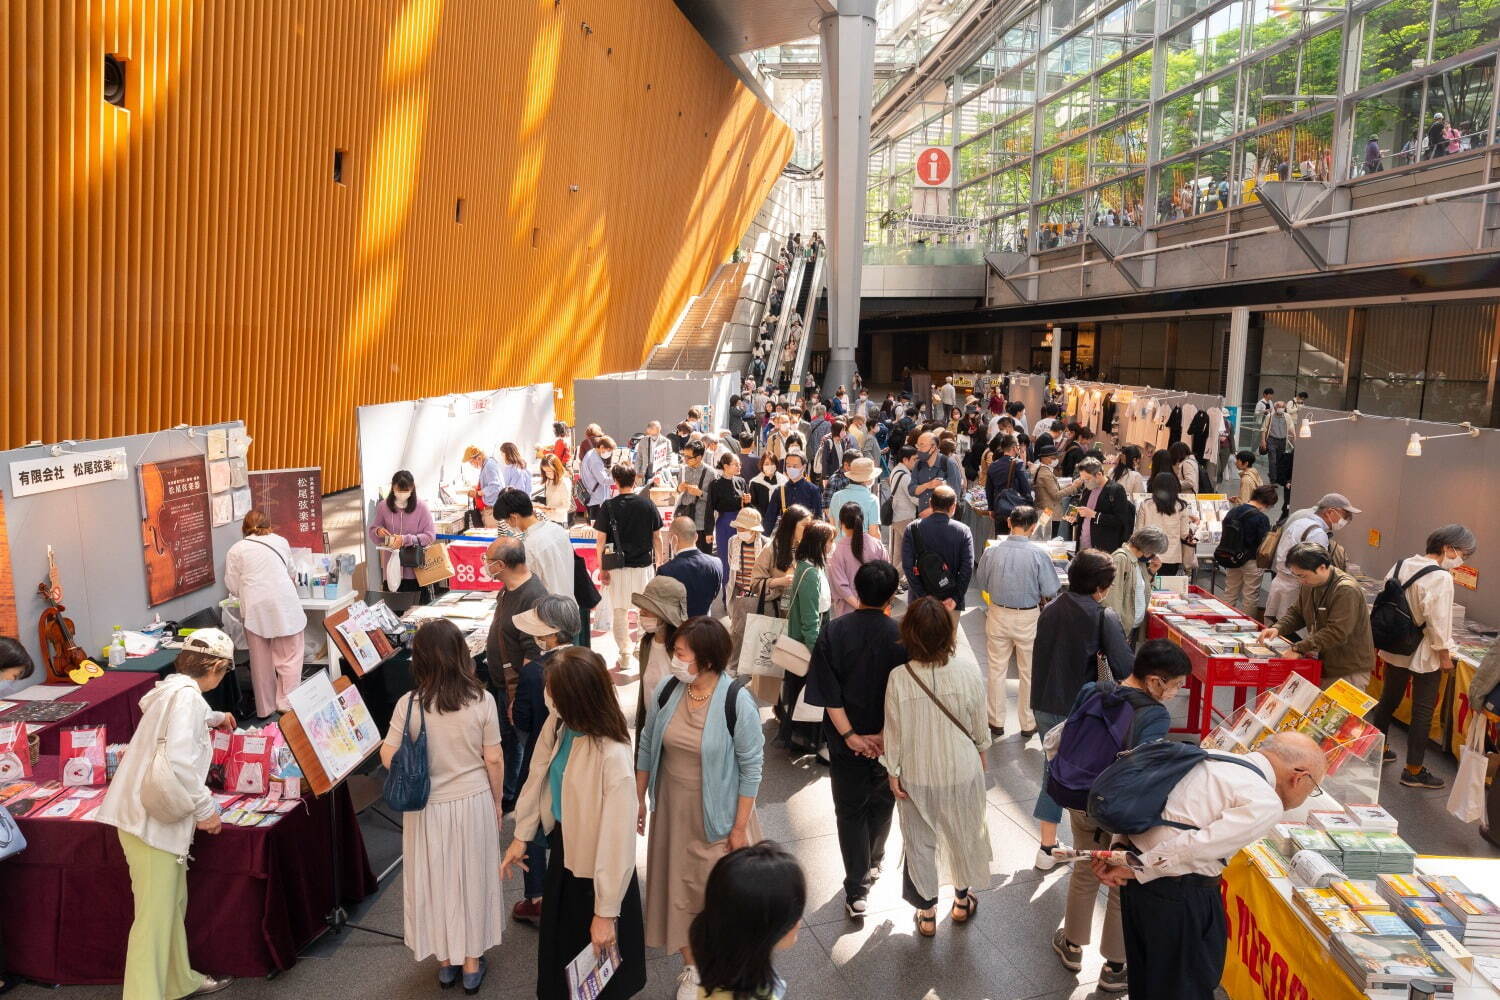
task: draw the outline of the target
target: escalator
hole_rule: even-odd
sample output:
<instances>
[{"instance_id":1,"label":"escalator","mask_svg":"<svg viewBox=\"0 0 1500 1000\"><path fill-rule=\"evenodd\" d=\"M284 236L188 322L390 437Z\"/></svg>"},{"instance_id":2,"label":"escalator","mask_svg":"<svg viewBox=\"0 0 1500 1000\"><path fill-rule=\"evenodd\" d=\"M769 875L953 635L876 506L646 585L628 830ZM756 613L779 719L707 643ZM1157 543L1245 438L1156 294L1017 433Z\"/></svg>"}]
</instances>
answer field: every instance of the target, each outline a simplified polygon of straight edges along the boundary
<instances>
[{"instance_id":1,"label":"escalator","mask_svg":"<svg viewBox=\"0 0 1500 1000\"><path fill-rule=\"evenodd\" d=\"M799 314L803 316L805 334L797 348L789 376L789 386L795 392L800 392L808 380L811 351L812 332L815 327L819 306L822 301L826 278L827 255L819 252L812 260L811 275L803 303L799 308Z\"/></svg>"},{"instance_id":2,"label":"escalator","mask_svg":"<svg viewBox=\"0 0 1500 1000\"><path fill-rule=\"evenodd\" d=\"M809 263L805 258L799 256L794 259L788 272L786 289L781 307L770 350L766 358L766 368L764 380L767 384L773 384L777 382L782 365L783 348L791 326L790 319L796 309L794 295L800 292Z\"/></svg>"},{"instance_id":3,"label":"escalator","mask_svg":"<svg viewBox=\"0 0 1500 1000\"><path fill-rule=\"evenodd\" d=\"M794 279L788 283L788 294L783 304L782 319L768 368L768 379L785 391L791 385L798 382L798 376L806 363L809 340L823 278L826 255L816 253L811 257L798 257L793 268ZM793 315L801 319L801 330L796 331L792 322Z\"/></svg>"}]
</instances>

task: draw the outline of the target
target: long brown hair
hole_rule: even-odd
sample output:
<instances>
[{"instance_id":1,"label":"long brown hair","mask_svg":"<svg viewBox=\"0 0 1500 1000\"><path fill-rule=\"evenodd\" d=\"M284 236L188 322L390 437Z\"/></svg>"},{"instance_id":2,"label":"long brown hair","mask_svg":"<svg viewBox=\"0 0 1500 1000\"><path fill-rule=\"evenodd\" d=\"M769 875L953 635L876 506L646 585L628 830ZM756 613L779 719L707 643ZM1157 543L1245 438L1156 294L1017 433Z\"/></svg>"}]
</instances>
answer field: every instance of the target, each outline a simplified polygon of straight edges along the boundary
<instances>
[{"instance_id":1,"label":"long brown hair","mask_svg":"<svg viewBox=\"0 0 1500 1000\"><path fill-rule=\"evenodd\" d=\"M506 464L522 468L526 467L526 463L519 450L518 446L511 442L504 442L501 446L501 454Z\"/></svg>"},{"instance_id":2,"label":"long brown hair","mask_svg":"<svg viewBox=\"0 0 1500 1000\"><path fill-rule=\"evenodd\" d=\"M455 712L482 696L484 689L476 674L466 641L457 626L449 619L431 619L419 627L411 642L411 668L414 684L414 695L424 710L445 713Z\"/></svg>"},{"instance_id":3,"label":"long brown hair","mask_svg":"<svg viewBox=\"0 0 1500 1000\"><path fill-rule=\"evenodd\" d=\"M629 732L604 660L592 650L574 646L565 648L549 658L546 674L546 686L562 723L581 735L598 737L630 744Z\"/></svg>"}]
</instances>

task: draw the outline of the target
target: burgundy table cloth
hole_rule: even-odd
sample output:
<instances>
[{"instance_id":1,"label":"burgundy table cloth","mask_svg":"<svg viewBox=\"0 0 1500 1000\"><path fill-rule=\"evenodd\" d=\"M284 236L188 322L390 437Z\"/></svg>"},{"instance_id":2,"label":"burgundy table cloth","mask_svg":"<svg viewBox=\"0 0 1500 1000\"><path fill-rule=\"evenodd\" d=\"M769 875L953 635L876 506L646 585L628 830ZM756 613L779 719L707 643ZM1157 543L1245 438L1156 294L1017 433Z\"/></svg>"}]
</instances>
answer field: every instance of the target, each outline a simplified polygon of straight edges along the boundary
<instances>
[{"instance_id":1,"label":"burgundy table cloth","mask_svg":"<svg viewBox=\"0 0 1500 1000\"><path fill-rule=\"evenodd\" d=\"M53 756L59 753L61 729L87 725L106 725L109 743L127 743L143 717L139 701L160 678L153 673L107 672L104 676L96 678L75 691L57 698L59 702L86 702L87 706L66 719L51 724L27 723L28 731L39 733L41 756Z\"/></svg>"},{"instance_id":2,"label":"burgundy table cloth","mask_svg":"<svg viewBox=\"0 0 1500 1000\"><path fill-rule=\"evenodd\" d=\"M225 826L219 835L196 834L188 875L189 901L186 924L193 968L208 974L258 978L293 966L299 952L319 934L333 902L333 818L337 809L342 899L348 905L368 897L377 888L347 788L341 785L332 795L310 799L269 829ZM26 850L0 864L0 920L10 972L45 984L117 984L122 982L128 932L133 918L133 899L128 870L115 828L91 822L22 819L18 822L29 844ZM43 758L37 777L55 776L58 762Z\"/></svg>"}]
</instances>

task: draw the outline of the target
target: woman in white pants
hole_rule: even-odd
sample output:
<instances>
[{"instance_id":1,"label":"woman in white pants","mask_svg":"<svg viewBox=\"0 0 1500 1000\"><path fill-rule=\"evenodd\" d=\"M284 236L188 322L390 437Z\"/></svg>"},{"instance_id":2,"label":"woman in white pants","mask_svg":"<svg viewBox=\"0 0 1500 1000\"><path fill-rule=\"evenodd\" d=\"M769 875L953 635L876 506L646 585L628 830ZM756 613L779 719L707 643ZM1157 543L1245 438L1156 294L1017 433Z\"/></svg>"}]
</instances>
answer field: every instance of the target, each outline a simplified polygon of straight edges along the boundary
<instances>
[{"instance_id":1,"label":"woman in white pants","mask_svg":"<svg viewBox=\"0 0 1500 1000\"><path fill-rule=\"evenodd\" d=\"M257 716L264 718L289 710L287 696L300 683L304 652L304 631L307 619L296 593L289 543L274 532L268 517L262 511L251 509L242 521L242 539L231 547L226 555L225 580L229 593L239 599L250 656L250 666Z\"/></svg>"}]
</instances>

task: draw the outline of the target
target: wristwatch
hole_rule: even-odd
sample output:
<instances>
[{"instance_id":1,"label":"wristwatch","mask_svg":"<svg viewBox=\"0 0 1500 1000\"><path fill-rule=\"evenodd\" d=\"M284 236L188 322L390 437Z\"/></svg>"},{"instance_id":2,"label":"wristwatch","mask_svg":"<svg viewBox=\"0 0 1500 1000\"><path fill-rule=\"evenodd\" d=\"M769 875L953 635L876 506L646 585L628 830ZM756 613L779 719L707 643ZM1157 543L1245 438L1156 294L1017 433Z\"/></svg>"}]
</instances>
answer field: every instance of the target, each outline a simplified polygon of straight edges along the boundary
<instances>
[{"instance_id":1,"label":"wristwatch","mask_svg":"<svg viewBox=\"0 0 1500 1000\"><path fill-rule=\"evenodd\" d=\"M842 732L838 733L840 738L846 741L851 736L855 734L851 727L850 731Z\"/></svg>"}]
</instances>

